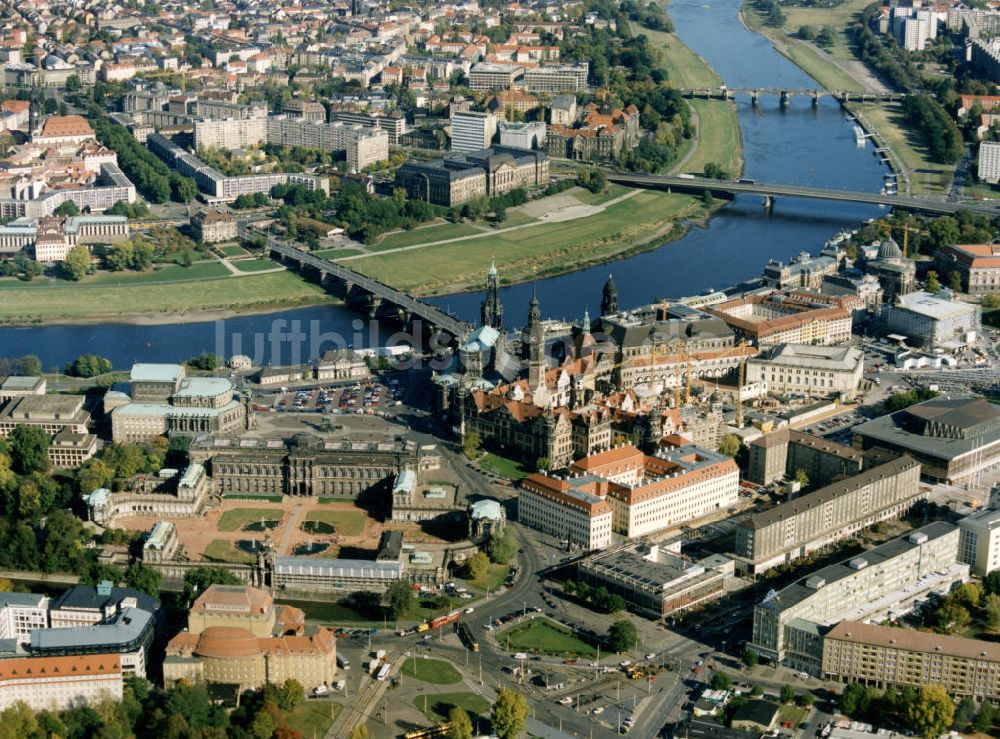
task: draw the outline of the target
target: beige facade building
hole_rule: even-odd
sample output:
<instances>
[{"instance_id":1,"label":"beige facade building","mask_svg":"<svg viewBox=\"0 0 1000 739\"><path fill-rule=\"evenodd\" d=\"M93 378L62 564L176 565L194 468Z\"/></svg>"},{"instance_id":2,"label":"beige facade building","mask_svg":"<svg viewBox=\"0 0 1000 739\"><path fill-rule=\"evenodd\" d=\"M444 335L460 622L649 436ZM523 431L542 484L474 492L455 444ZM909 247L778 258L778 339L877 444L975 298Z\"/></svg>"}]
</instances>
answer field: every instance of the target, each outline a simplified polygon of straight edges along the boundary
<instances>
[{"instance_id":1,"label":"beige facade building","mask_svg":"<svg viewBox=\"0 0 1000 739\"><path fill-rule=\"evenodd\" d=\"M859 474L862 470L864 459L860 452L850 447L810 434L788 428L784 428L764 434L748 444L749 457L747 479L763 486L786 477L793 478L800 469L804 472L813 486L823 486L838 479Z\"/></svg>"},{"instance_id":2,"label":"beige facade building","mask_svg":"<svg viewBox=\"0 0 1000 739\"><path fill-rule=\"evenodd\" d=\"M910 457L903 456L751 516L736 526L734 547L738 568L748 573L758 573L785 562L793 561L821 547L850 535L877 522L902 515L927 494L920 487L920 464Z\"/></svg>"},{"instance_id":3,"label":"beige facade building","mask_svg":"<svg viewBox=\"0 0 1000 739\"><path fill-rule=\"evenodd\" d=\"M992 244L977 244L973 245L948 245L941 248L934 257L939 274L943 276L956 270L960 275L962 291L972 295L984 295L1000 291L1000 245ZM995 145L1000 152L1000 144Z\"/></svg>"},{"instance_id":4,"label":"beige facade building","mask_svg":"<svg viewBox=\"0 0 1000 739\"><path fill-rule=\"evenodd\" d=\"M807 296L797 300L792 296L774 294L769 296L752 295L731 300L711 306L707 310L727 323L739 337L744 338L760 348L782 344L820 345L829 346L847 342L851 336L852 319L850 310L835 304L837 299L824 296L824 303Z\"/></svg>"},{"instance_id":5,"label":"beige facade building","mask_svg":"<svg viewBox=\"0 0 1000 739\"><path fill-rule=\"evenodd\" d=\"M537 474L533 474L523 481L518 496L518 519L525 525L564 540L572 546L587 550L600 549L610 546L612 539L612 511L610 505L600 494L600 482L585 483L568 481Z\"/></svg>"},{"instance_id":6,"label":"beige facade building","mask_svg":"<svg viewBox=\"0 0 1000 739\"><path fill-rule=\"evenodd\" d=\"M844 400L853 400L857 395L863 373L863 352L856 347L820 346L797 344L780 344L750 359L746 365L746 379L748 384L766 384L767 392L774 395L797 394L814 397L837 397Z\"/></svg>"},{"instance_id":7,"label":"beige facade building","mask_svg":"<svg viewBox=\"0 0 1000 739\"><path fill-rule=\"evenodd\" d=\"M237 223L231 214L212 209L198 211L192 218L190 222L193 239L207 243L214 243L235 240L237 236Z\"/></svg>"},{"instance_id":8,"label":"beige facade building","mask_svg":"<svg viewBox=\"0 0 1000 739\"><path fill-rule=\"evenodd\" d=\"M0 436L7 437L16 426L21 425L38 427L53 436L65 430L77 434L87 434L91 414L83 408L84 400L83 396L28 395L10 400L0 410Z\"/></svg>"},{"instance_id":9,"label":"beige facade building","mask_svg":"<svg viewBox=\"0 0 1000 739\"><path fill-rule=\"evenodd\" d=\"M978 701L994 701L1000 698L1000 646L994 642L963 638L850 621L843 621L832 628L823 639L822 675L824 679L842 682L858 682L881 689L890 686L919 688L926 685L940 685L953 697L969 697Z\"/></svg>"},{"instance_id":10,"label":"beige facade building","mask_svg":"<svg viewBox=\"0 0 1000 739\"><path fill-rule=\"evenodd\" d=\"M960 559L971 566L974 572L981 577L986 575L1000 567L1000 510L986 509L975 513L960 520Z\"/></svg>"},{"instance_id":11,"label":"beige facade building","mask_svg":"<svg viewBox=\"0 0 1000 739\"><path fill-rule=\"evenodd\" d=\"M83 704L96 704L104 700L121 701L123 694L123 679L121 656L108 653L77 656L25 657L0 660L0 710L6 710L22 702L35 711L49 710L61 711Z\"/></svg>"}]
</instances>

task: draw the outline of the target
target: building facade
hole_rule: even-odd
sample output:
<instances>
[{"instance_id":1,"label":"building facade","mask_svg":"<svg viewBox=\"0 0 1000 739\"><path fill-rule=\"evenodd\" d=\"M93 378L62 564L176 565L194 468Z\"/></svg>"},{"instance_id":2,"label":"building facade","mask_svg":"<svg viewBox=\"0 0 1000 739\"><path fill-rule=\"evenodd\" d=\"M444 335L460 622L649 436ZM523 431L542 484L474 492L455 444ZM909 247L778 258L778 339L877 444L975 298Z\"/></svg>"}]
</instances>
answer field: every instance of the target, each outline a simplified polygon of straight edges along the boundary
<instances>
[{"instance_id":1,"label":"building facade","mask_svg":"<svg viewBox=\"0 0 1000 739\"><path fill-rule=\"evenodd\" d=\"M207 243L215 243L235 240L237 236L237 224L232 215L215 209L208 209L200 211L191 218L190 224L193 239Z\"/></svg>"},{"instance_id":2,"label":"building facade","mask_svg":"<svg viewBox=\"0 0 1000 739\"><path fill-rule=\"evenodd\" d=\"M857 395L863 373L863 352L856 347L820 346L797 344L780 344L748 360L746 364L746 380L748 384L766 384L768 394L796 394L815 397L837 397L843 400L853 400Z\"/></svg>"},{"instance_id":3,"label":"building facade","mask_svg":"<svg viewBox=\"0 0 1000 739\"><path fill-rule=\"evenodd\" d=\"M1000 510L986 509L975 513L960 520L960 545L959 556L960 560L970 565L974 573L982 577L999 568L1000 568Z\"/></svg>"},{"instance_id":4,"label":"building facade","mask_svg":"<svg viewBox=\"0 0 1000 739\"><path fill-rule=\"evenodd\" d=\"M600 549L610 546L612 538L612 511L608 502L598 495L597 484L578 484L534 474L522 481L518 496L518 520L527 526L559 538L572 546L587 550Z\"/></svg>"},{"instance_id":5,"label":"building facade","mask_svg":"<svg viewBox=\"0 0 1000 739\"><path fill-rule=\"evenodd\" d=\"M946 348L973 343L981 330L981 307L974 304L938 297L930 293L919 291L898 297L894 303L884 306L881 317L882 333L903 335L914 345L927 349Z\"/></svg>"},{"instance_id":6,"label":"building facade","mask_svg":"<svg viewBox=\"0 0 1000 739\"><path fill-rule=\"evenodd\" d=\"M759 485L766 485L786 477L793 478L800 469L804 472L811 484L822 486L839 478L852 477L860 473L863 466L863 455L853 448L816 436L788 428L784 428L761 435L748 444L748 464L747 479Z\"/></svg>"},{"instance_id":7,"label":"building facade","mask_svg":"<svg viewBox=\"0 0 1000 739\"><path fill-rule=\"evenodd\" d=\"M984 295L1000 291L1000 246L993 244L978 244L974 245L947 245L938 250L935 256L936 267L942 276L954 271L959 272L962 291L971 295Z\"/></svg>"}]
</instances>

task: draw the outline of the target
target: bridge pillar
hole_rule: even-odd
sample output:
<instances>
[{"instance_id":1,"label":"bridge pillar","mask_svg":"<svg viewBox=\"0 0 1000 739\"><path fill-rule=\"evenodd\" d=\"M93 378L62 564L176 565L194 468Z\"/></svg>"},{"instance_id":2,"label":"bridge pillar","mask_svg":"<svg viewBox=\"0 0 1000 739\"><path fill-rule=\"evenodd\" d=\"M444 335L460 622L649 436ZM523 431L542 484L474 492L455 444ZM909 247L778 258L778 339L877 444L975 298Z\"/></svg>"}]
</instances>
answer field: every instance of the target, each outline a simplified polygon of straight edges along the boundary
<instances>
[{"instance_id":1,"label":"bridge pillar","mask_svg":"<svg viewBox=\"0 0 1000 739\"><path fill-rule=\"evenodd\" d=\"M754 89L751 94L751 98L752 104L755 107L759 106L759 90Z\"/></svg>"},{"instance_id":2,"label":"bridge pillar","mask_svg":"<svg viewBox=\"0 0 1000 739\"><path fill-rule=\"evenodd\" d=\"M782 90L780 94L780 103L781 107L788 107L790 100L791 95L787 90Z\"/></svg>"},{"instance_id":3,"label":"bridge pillar","mask_svg":"<svg viewBox=\"0 0 1000 739\"><path fill-rule=\"evenodd\" d=\"M765 195L763 198L763 206L766 211L770 212L773 208L774 200L773 196L769 195Z\"/></svg>"},{"instance_id":4,"label":"bridge pillar","mask_svg":"<svg viewBox=\"0 0 1000 739\"><path fill-rule=\"evenodd\" d=\"M723 88L721 92L721 98L724 100L730 100L733 98L733 94L731 92L728 88Z\"/></svg>"},{"instance_id":5,"label":"bridge pillar","mask_svg":"<svg viewBox=\"0 0 1000 739\"><path fill-rule=\"evenodd\" d=\"M844 90L841 95L841 103L846 104L850 102L850 94L848 91Z\"/></svg>"},{"instance_id":6,"label":"bridge pillar","mask_svg":"<svg viewBox=\"0 0 1000 739\"><path fill-rule=\"evenodd\" d=\"M820 103L820 90L814 90L812 99L812 103L814 108L818 108Z\"/></svg>"},{"instance_id":7,"label":"bridge pillar","mask_svg":"<svg viewBox=\"0 0 1000 739\"><path fill-rule=\"evenodd\" d=\"M368 300L368 310L369 318L374 319L383 300L373 294L370 294Z\"/></svg>"}]
</instances>

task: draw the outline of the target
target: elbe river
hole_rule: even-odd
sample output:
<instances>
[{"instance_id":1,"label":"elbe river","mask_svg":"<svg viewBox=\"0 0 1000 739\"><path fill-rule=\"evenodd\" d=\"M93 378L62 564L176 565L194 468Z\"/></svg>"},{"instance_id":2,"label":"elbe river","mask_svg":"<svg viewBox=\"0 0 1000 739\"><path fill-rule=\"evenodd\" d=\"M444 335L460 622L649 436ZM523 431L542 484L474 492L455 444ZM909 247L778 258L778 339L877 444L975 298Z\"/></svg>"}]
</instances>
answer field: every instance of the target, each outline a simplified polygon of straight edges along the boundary
<instances>
[{"instance_id":1,"label":"elbe river","mask_svg":"<svg viewBox=\"0 0 1000 739\"><path fill-rule=\"evenodd\" d=\"M594 317L598 312L602 287L610 272L618 287L620 305L625 308L667 297L680 297L729 286L758 275L769 258L786 260L802 251L816 252L830 237L882 212L875 206L779 198L768 213L757 196L739 196L702 227L693 227L684 237L644 253L599 266L501 290L506 322L511 328L525 324L532 287L537 290L543 316L578 320L587 308ZM148 325L115 324L0 328L0 356L39 355L46 369L63 365L86 351L108 357L116 368L126 368L136 361L177 362L205 351L250 354L257 363L274 364L308 361L310 353L333 346L316 342L336 334L355 347L385 343L393 332L383 328L373 337L361 315L341 306L331 305L232 318L219 322ZM745 163L743 176L763 181L878 192L886 172L869 146L858 149L852 127L836 101L825 96L815 108L810 97L794 97L784 110L776 97L762 97L758 108L744 96L737 97ZM813 89L818 85L796 66L775 51L765 37L747 30L738 19L740 0L672 0L669 10L681 38L713 66L730 87ZM430 299L464 319L477 322L481 293L465 293ZM274 332L293 328L297 320L303 341L273 340Z\"/></svg>"}]
</instances>

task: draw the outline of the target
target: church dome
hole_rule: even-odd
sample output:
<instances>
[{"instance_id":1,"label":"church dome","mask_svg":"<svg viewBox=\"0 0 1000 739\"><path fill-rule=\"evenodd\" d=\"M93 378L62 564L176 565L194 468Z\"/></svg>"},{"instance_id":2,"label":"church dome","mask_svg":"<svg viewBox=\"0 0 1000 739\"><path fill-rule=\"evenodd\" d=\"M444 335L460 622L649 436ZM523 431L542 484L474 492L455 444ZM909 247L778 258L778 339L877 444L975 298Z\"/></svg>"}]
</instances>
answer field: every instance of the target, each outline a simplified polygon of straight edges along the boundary
<instances>
[{"instance_id":1,"label":"church dome","mask_svg":"<svg viewBox=\"0 0 1000 739\"><path fill-rule=\"evenodd\" d=\"M898 259L902 259L903 255L901 250L897 243L889 236L881 242L877 256L878 261L885 261Z\"/></svg>"}]
</instances>

